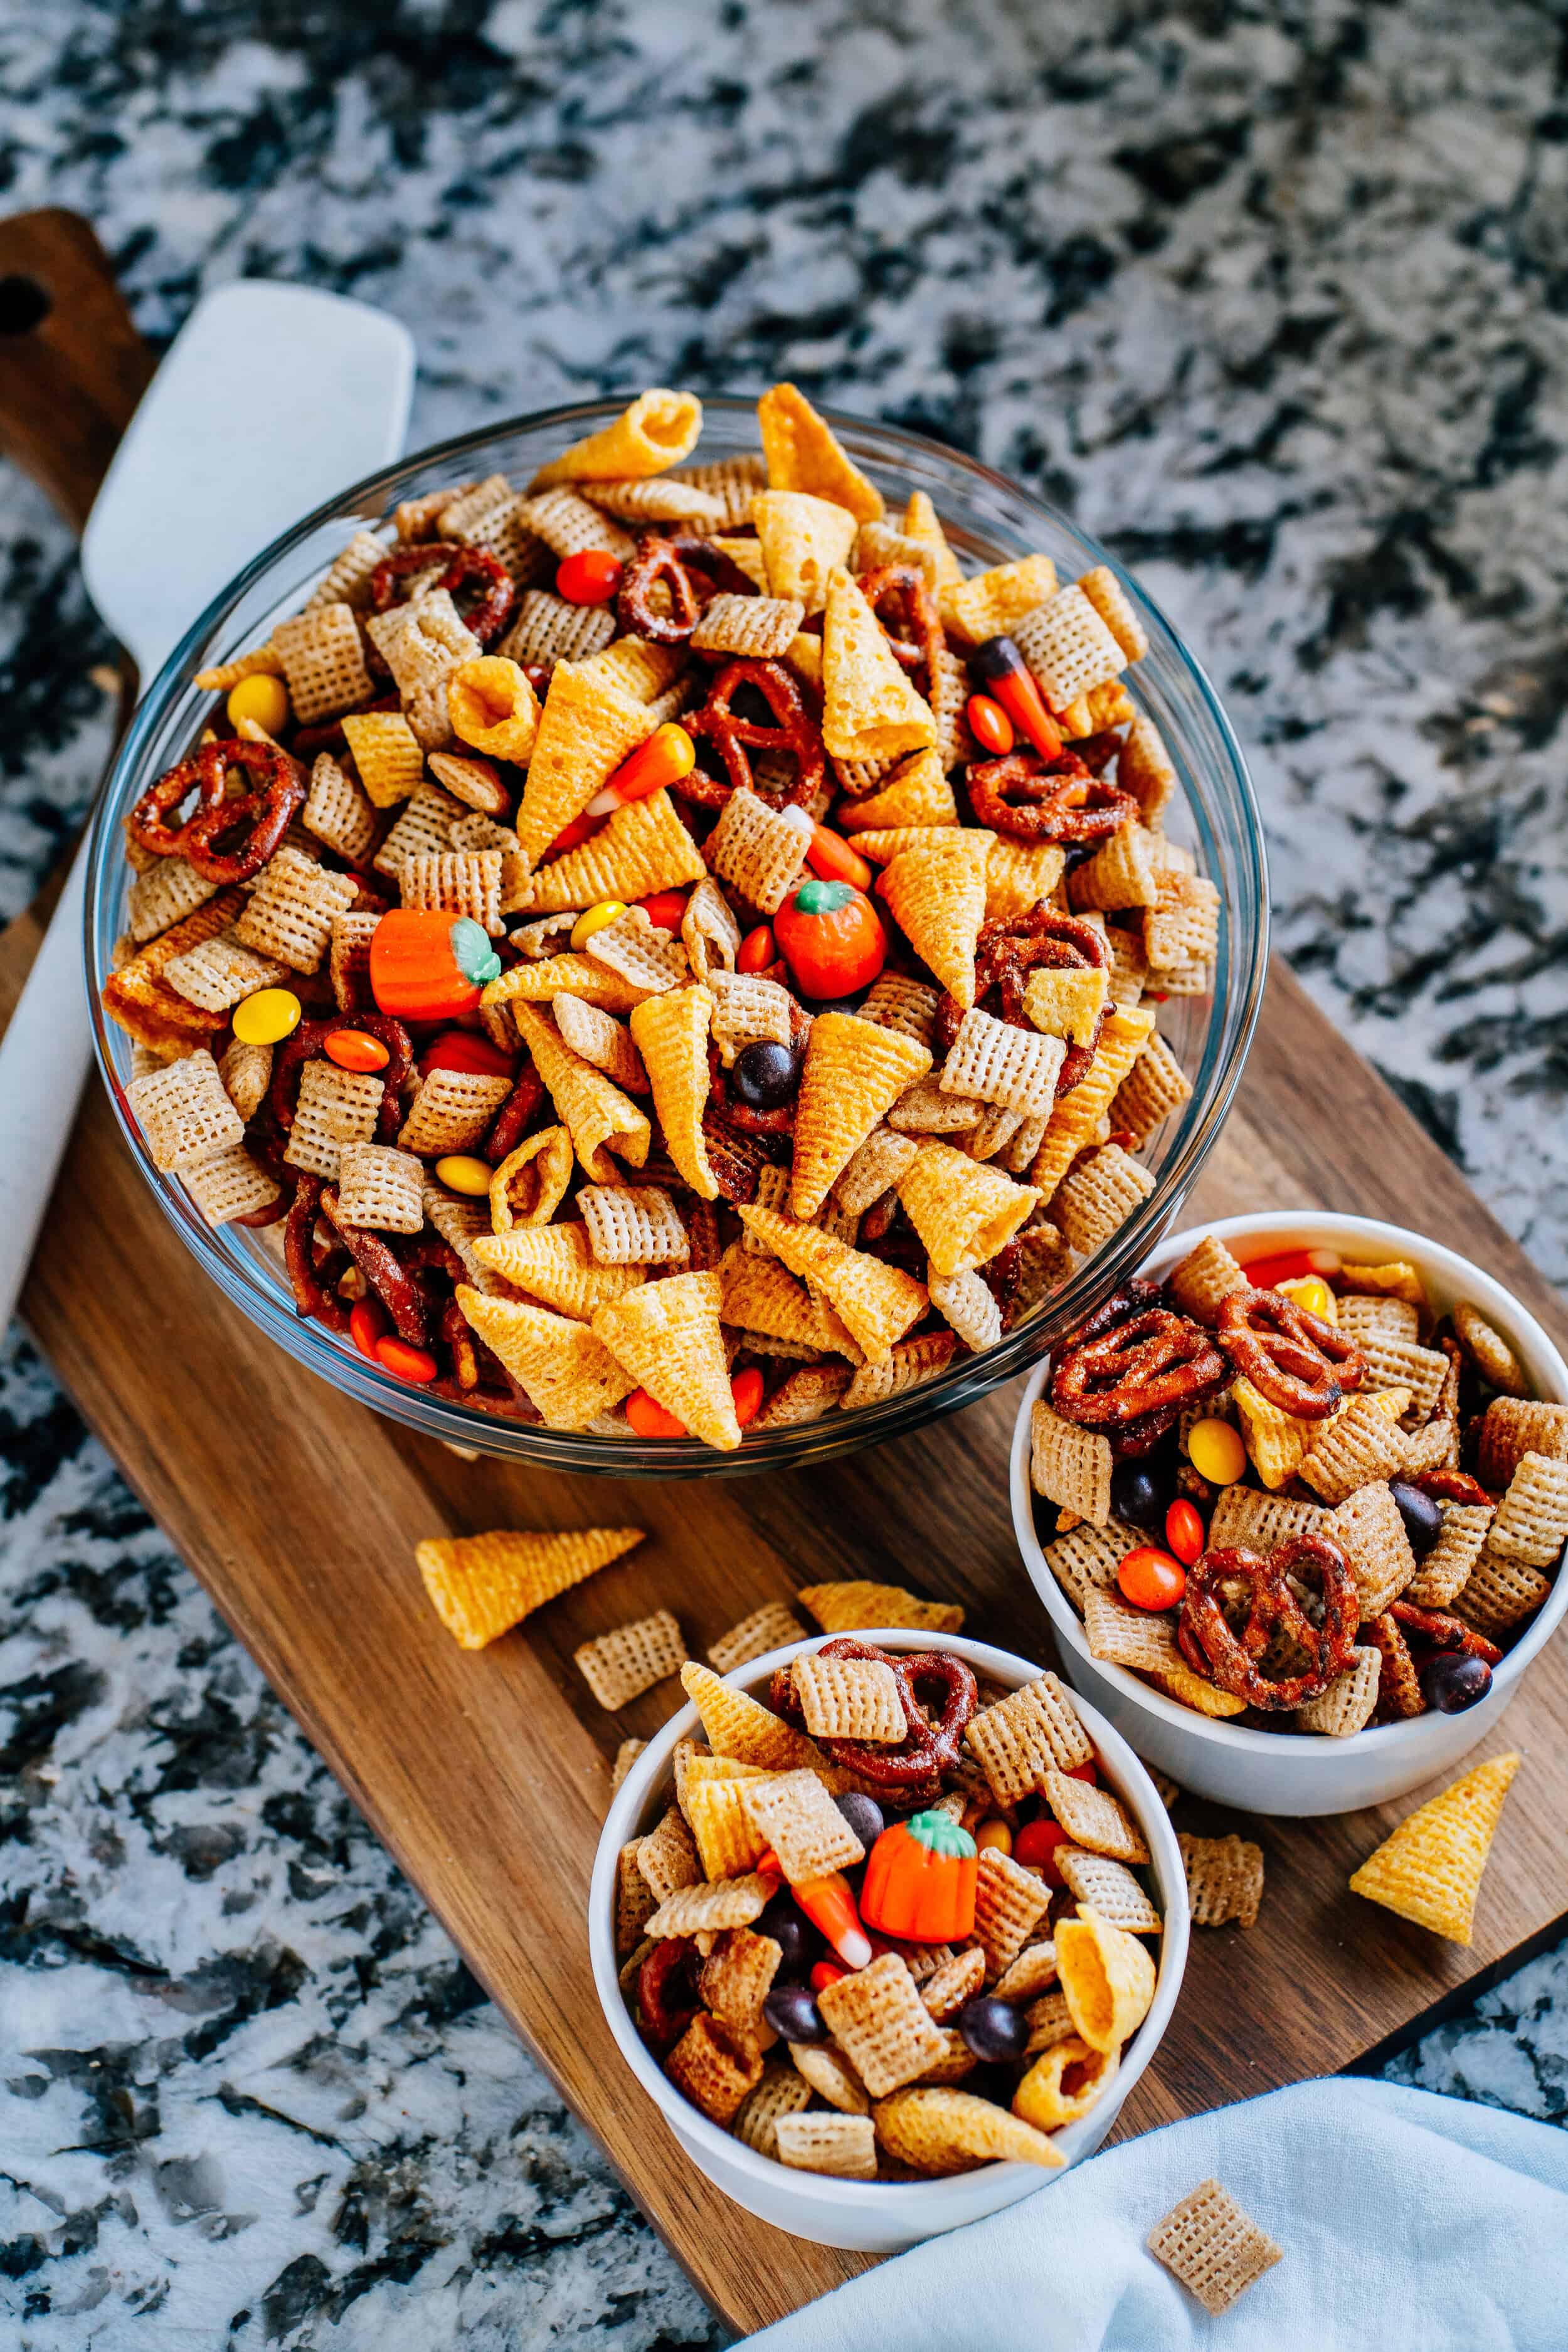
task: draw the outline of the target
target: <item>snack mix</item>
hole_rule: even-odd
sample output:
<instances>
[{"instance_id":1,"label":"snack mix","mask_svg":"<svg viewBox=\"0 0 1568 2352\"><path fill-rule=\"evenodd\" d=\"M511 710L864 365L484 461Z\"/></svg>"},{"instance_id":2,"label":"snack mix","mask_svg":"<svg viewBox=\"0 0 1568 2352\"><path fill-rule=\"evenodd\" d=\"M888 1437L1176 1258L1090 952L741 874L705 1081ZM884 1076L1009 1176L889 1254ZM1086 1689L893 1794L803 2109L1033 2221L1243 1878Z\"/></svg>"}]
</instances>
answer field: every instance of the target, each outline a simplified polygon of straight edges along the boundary
<instances>
[{"instance_id":1,"label":"snack mix","mask_svg":"<svg viewBox=\"0 0 1568 2352\"><path fill-rule=\"evenodd\" d=\"M154 1159L211 1223L257 1227L280 1251L298 1308L402 1381L507 1419L599 1434L698 1438L715 1448L898 1394L994 1344L1106 1242L1154 1188L1137 1155L1193 1088L1141 1000L1209 992L1219 896L1163 825L1177 779L1158 734L1122 684L1147 640L1109 566L1066 583L1039 553L965 576L923 492L894 515L800 393L781 383L759 404L763 455L691 463L702 416L695 397L656 389L519 487L499 475L431 491L351 540L300 612L197 686L220 696L190 754L148 788L127 818L128 923L103 1003L135 1045L127 1102Z\"/></svg>"},{"instance_id":2,"label":"snack mix","mask_svg":"<svg viewBox=\"0 0 1568 2352\"><path fill-rule=\"evenodd\" d=\"M1061 1341L1032 1423L1032 1485L1059 1513L1044 1557L1082 1621L1089 1650L1207 1717L1336 1738L1480 1702L1504 1654L1550 1593L1568 1534L1568 1405L1537 1400L1509 1342L1468 1303L1440 1314L1411 1264L1352 1264L1323 1248L1279 1251L1241 1263L1210 1234L1163 1280L1132 1280Z\"/></svg>"},{"instance_id":3,"label":"snack mix","mask_svg":"<svg viewBox=\"0 0 1568 2352\"><path fill-rule=\"evenodd\" d=\"M1095 1753L1067 1688L1048 1673L1014 1692L979 1685L967 1661L946 1650L891 1654L853 1635L837 1635L773 1673L767 1706L692 1661L681 1672L706 1737L677 1744L669 1803L654 1828L620 1850L616 1925L621 1986L639 2032L674 2084L711 2121L780 2164L858 2179L919 2180L1013 2158L1056 2169L1067 2161L1054 2136L1102 2095L1152 2001L1158 1971L1148 1944L1163 1924L1138 1872L1150 1857L1139 1826L1098 1779Z\"/></svg>"}]
</instances>

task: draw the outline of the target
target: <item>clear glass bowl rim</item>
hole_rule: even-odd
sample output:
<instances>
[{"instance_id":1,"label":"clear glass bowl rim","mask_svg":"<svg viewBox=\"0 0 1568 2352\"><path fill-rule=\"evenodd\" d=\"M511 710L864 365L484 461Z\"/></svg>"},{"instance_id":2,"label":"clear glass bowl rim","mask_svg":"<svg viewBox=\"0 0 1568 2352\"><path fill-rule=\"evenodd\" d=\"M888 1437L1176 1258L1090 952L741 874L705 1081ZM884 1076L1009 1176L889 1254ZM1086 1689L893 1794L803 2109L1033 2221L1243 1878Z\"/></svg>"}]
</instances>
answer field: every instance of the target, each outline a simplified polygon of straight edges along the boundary
<instances>
[{"instance_id":1,"label":"clear glass bowl rim","mask_svg":"<svg viewBox=\"0 0 1568 2352\"><path fill-rule=\"evenodd\" d=\"M188 686L200 653L248 593L327 523L385 512L415 478L448 464L466 473L465 460L513 436L549 429L571 440L623 413L624 397L523 413L430 446L346 488L265 547L202 611L142 695L100 796L90 829L84 940L88 992L99 1066L125 1139L166 1215L222 1292L301 1366L367 1406L418 1432L497 1457L605 1476L738 1475L804 1465L887 1441L973 1402L1036 1362L1059 1335L1134 1273L1182 1205L1221 1129L1239 1082L1262 1003L1268 957L1268 891L1261 821L1240 746L1205 672L1141 583L1074 522L1007 477L932 437L832 407L822 411L852 452L891 468L915 454L1026 510L1117 573L1143 617L1164 634L1223 750L1222 787L1235 802L1226 836L1239 875L1220 944L1229 1035L1205 1085L1195 1086L1173 1153L1158 1173L1154 1192L1048 1305L996 1346L933 1381L856 1412L750 1436L736 1453L720 1454L696 1440L656 1442L562 1432L502 1420L399 1382L286 1306L207 1226L181 1186L156 1168L130 1111L110 1043L120 1036L100 1002L125 877L119 816L144 786L150 747L173 702ZM704 394L704 419L756 421L752 398ZM1212 1058L1222 998L1218 969L1205 1059Z\"/></svg>"}]
</instances>

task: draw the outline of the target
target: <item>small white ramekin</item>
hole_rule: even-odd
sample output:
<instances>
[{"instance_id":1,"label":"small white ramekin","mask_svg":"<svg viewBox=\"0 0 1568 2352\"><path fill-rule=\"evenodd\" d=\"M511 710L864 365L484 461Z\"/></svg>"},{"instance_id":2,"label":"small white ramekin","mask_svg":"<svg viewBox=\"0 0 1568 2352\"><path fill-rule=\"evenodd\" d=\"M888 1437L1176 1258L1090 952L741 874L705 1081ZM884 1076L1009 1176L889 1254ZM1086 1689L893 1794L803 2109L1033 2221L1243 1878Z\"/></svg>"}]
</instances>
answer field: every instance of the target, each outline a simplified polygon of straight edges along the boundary
<instances>
[{"instance_id":1,"label":"small white ramekin","mask_svg":"<svg viewBox=\"0 0 1568 2352\"><path fill-rule=\"evenodd\" d=\"M679 1738L700 1735L696 1709L689 1704L656 1735L618 1790L602 1832L590 1891L590 1947L594 1974L604 2011L626 2063L662 2115L680 2149L708 2179L745 2209L779 2229L827 2246L879 2253L893 2253L1016 2202L1059 2177L1022 2162L994 2163L967 2174L921 2182L858 2182L796 2170L759 2155L700 2113L668 2081L636 2030L618 1985L614 1928L616 1864L621 1846L653 1825L669 1801L672 1752ZM1086 1703L1079 1713L1098 1755L1105 1785L1119 1796L1143 1830L1164 1922L1154 2000L1104 2096L1084 2118L1054 2135L1069 2165L1098 2148L1152 2055L1175 2007L1188 1948L1190 1912L1181 1856L1165 1808L1137 1756L1097 1710ZM1010 1653L954 1636L891 1628L858 1636L889 1651L949 1650L964 1657L978 1675L1016 1689L1042 1669ZM734 1672L727 1680L763 1696L772 1672L830 1636L780 1648Z\"/></svg>"},{"instance_id":2,"label":"small white ramekin","mask_svg":"<svg viewBox=\"0 0 1568 2352\"><path fill-rule=\"evenodd\" d=\"M1265 1732L1204 1717L1163 1696L1124 1668L1090 1657L1081 1622L1044 1558L1030 1486L1031 1409L1049 1377L1048 1359L1032 1374L1019 1410L1011 1455L1011 1501L1016 1534L1026 1568L1057 1630L1068 1680L1112 1720L1140 1756L1198 1795L1254 1812L1298 1817L1342 1812L1399 1798L1452 1765L1488 1735L1516 1690L1526 1667L1551 1637L1568 1609L1568 1570L1562 1571L1538 1616L1495 1671L1491 1692L1478 1706L1454 1716L1431 1711L1410 1721L1370 1728L1343 1740L1310 1734ZM1365 1264L1404 1260L1416 1266L1439 1312L1462 1300L1473 1303L1510 1342L1542 1401L1568 1402L1568 1367L1542 1328L1500 1284L1456 1253L1407 1229L1351 1215L1274 1213L1221 1220L1163 1241L1144 1269L1152 1277L1164 1276L1209 1232L1232 1247L1245 1241L1249 1257L1298 1246L1322 1246Z\"/></svg>"}]
</instances>

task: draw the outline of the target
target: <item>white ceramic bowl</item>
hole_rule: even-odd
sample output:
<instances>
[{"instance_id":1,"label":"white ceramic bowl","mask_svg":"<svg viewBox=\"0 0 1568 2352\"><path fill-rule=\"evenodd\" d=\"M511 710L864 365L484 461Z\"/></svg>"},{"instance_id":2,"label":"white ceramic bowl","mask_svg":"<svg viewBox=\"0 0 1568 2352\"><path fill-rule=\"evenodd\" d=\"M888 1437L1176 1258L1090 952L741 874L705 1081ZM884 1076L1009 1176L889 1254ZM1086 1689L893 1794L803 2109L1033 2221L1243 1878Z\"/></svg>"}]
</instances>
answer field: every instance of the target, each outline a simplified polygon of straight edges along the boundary
<instances>
[{"instance_id":1,"label":"white ceramic bowl","mask_svg":"<svg viewBox=\"0 0 1568 2352\"><path fill-rule=\"evenodd\" d=\"M1307 1734L1266 1732L1205 1717L1167 1698L1121 1667L1091 1658L1080 1621L1044 1559L1029 1480L1031 1408L1045 1388L1051 1368L1047 1360L1027 1382L1016 1427L1011 1459L1011 1500L1016 1534L1028 1572L1057 1629L1068 1680L1110 1719L1141 1756L1197 1795L1262 1814L1311 1816L1349 1811L1398 1798L1453 1765L1491 1730L1531 1660L1554 1633L1568 1608L1568 1568L1560 1571L1547 1602L1494 1673L1492 1690L1479 1706L1457 1715L1429 1712L1408 1722L1369 1728L1343 1740ZM1350 1215L1273 1213L1223 1220L1172 1236L1152 1255L1144 1271L1163 1277L1209 1232L1234 1248L1244 1240L1249 1258L1296 1246L1324 1246L1363 1264L1403 1260L1415 1265L1439 1311L1462 1299L1474 1304L1510 1342L1542 1400L1568 1402L1568 1367L1542 1328L1500 1284L1458 1254L1408 1229Z\"/></svg>"},{"instance_id":2,"label":"white ceramic bowl","mask_svg":"<svg viewBox=\"0 0 1568 2352\"><path fill-rule=\"evenodd\" d=\"M879 2253L895 2252L1016 2202L1058 2177L1021 2162L994 2163L969 2174L918 2183L847 2181L791 2168L756 2153L703 2116L671 2085L637 2033L618 1985L614 1928L616 1862L622 1845L653 1825L669 1801L676 1741L700 1733L696 1709L688 1705L651 1740L616 1797L602 1832L590 1890L590 1947L595 1979L606 2019L631 2072L659 2110L679 2147L707 2178L749 2211L782 2230L825 2245ZM1157 1902L1164 1916L1155 1996L1149 2013L1127 2049L1108 2093L1084 2118L1054 2135L1069 2164L1097 2149L1152 2055L1174 2008L1187 1954L1190 1913L1180 1853L1164 1807L1136 1755L1098 1711L1087 1703L1079 1710L1108 1785L1139 1822L1151 1852ZM1042 1670L1008 1652L960 1638L900 1629L868 1631L859 1637L890 1651L949 1650L964 1657L979 1675L1016 1689ZM763 1695L772 1672L830 1636L777 1649L727 1677L734 1686Z\"/></svg>"}]
</instances>

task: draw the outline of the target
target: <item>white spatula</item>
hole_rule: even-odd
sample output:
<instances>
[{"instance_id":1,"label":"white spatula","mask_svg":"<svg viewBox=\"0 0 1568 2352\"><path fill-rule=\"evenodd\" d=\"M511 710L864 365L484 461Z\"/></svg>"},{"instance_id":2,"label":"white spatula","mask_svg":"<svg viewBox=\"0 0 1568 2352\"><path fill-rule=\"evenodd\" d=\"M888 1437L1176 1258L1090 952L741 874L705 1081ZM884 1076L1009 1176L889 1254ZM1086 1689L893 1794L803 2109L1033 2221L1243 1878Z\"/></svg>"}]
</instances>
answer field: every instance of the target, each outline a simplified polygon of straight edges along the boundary
<instances>
[{"instance_id":1,"label":"white spatula","mask_svg":"<svg viewBox=\"0 0 1568 2352\"><path fill-rule=\"evenodd\" d=\"M216 593L271 540L330 496L402 454L413 381L414 344L402 324L365 305L310 289L247 279L206 295L182 330L132 417L89 515L81 544L84 579L100 615L134 658L144 692L180 638ZM91 1058L83 957L85 848L79 854L0 1047L0 1329L14 1312Z\"/></svg>"}]
</instances>

